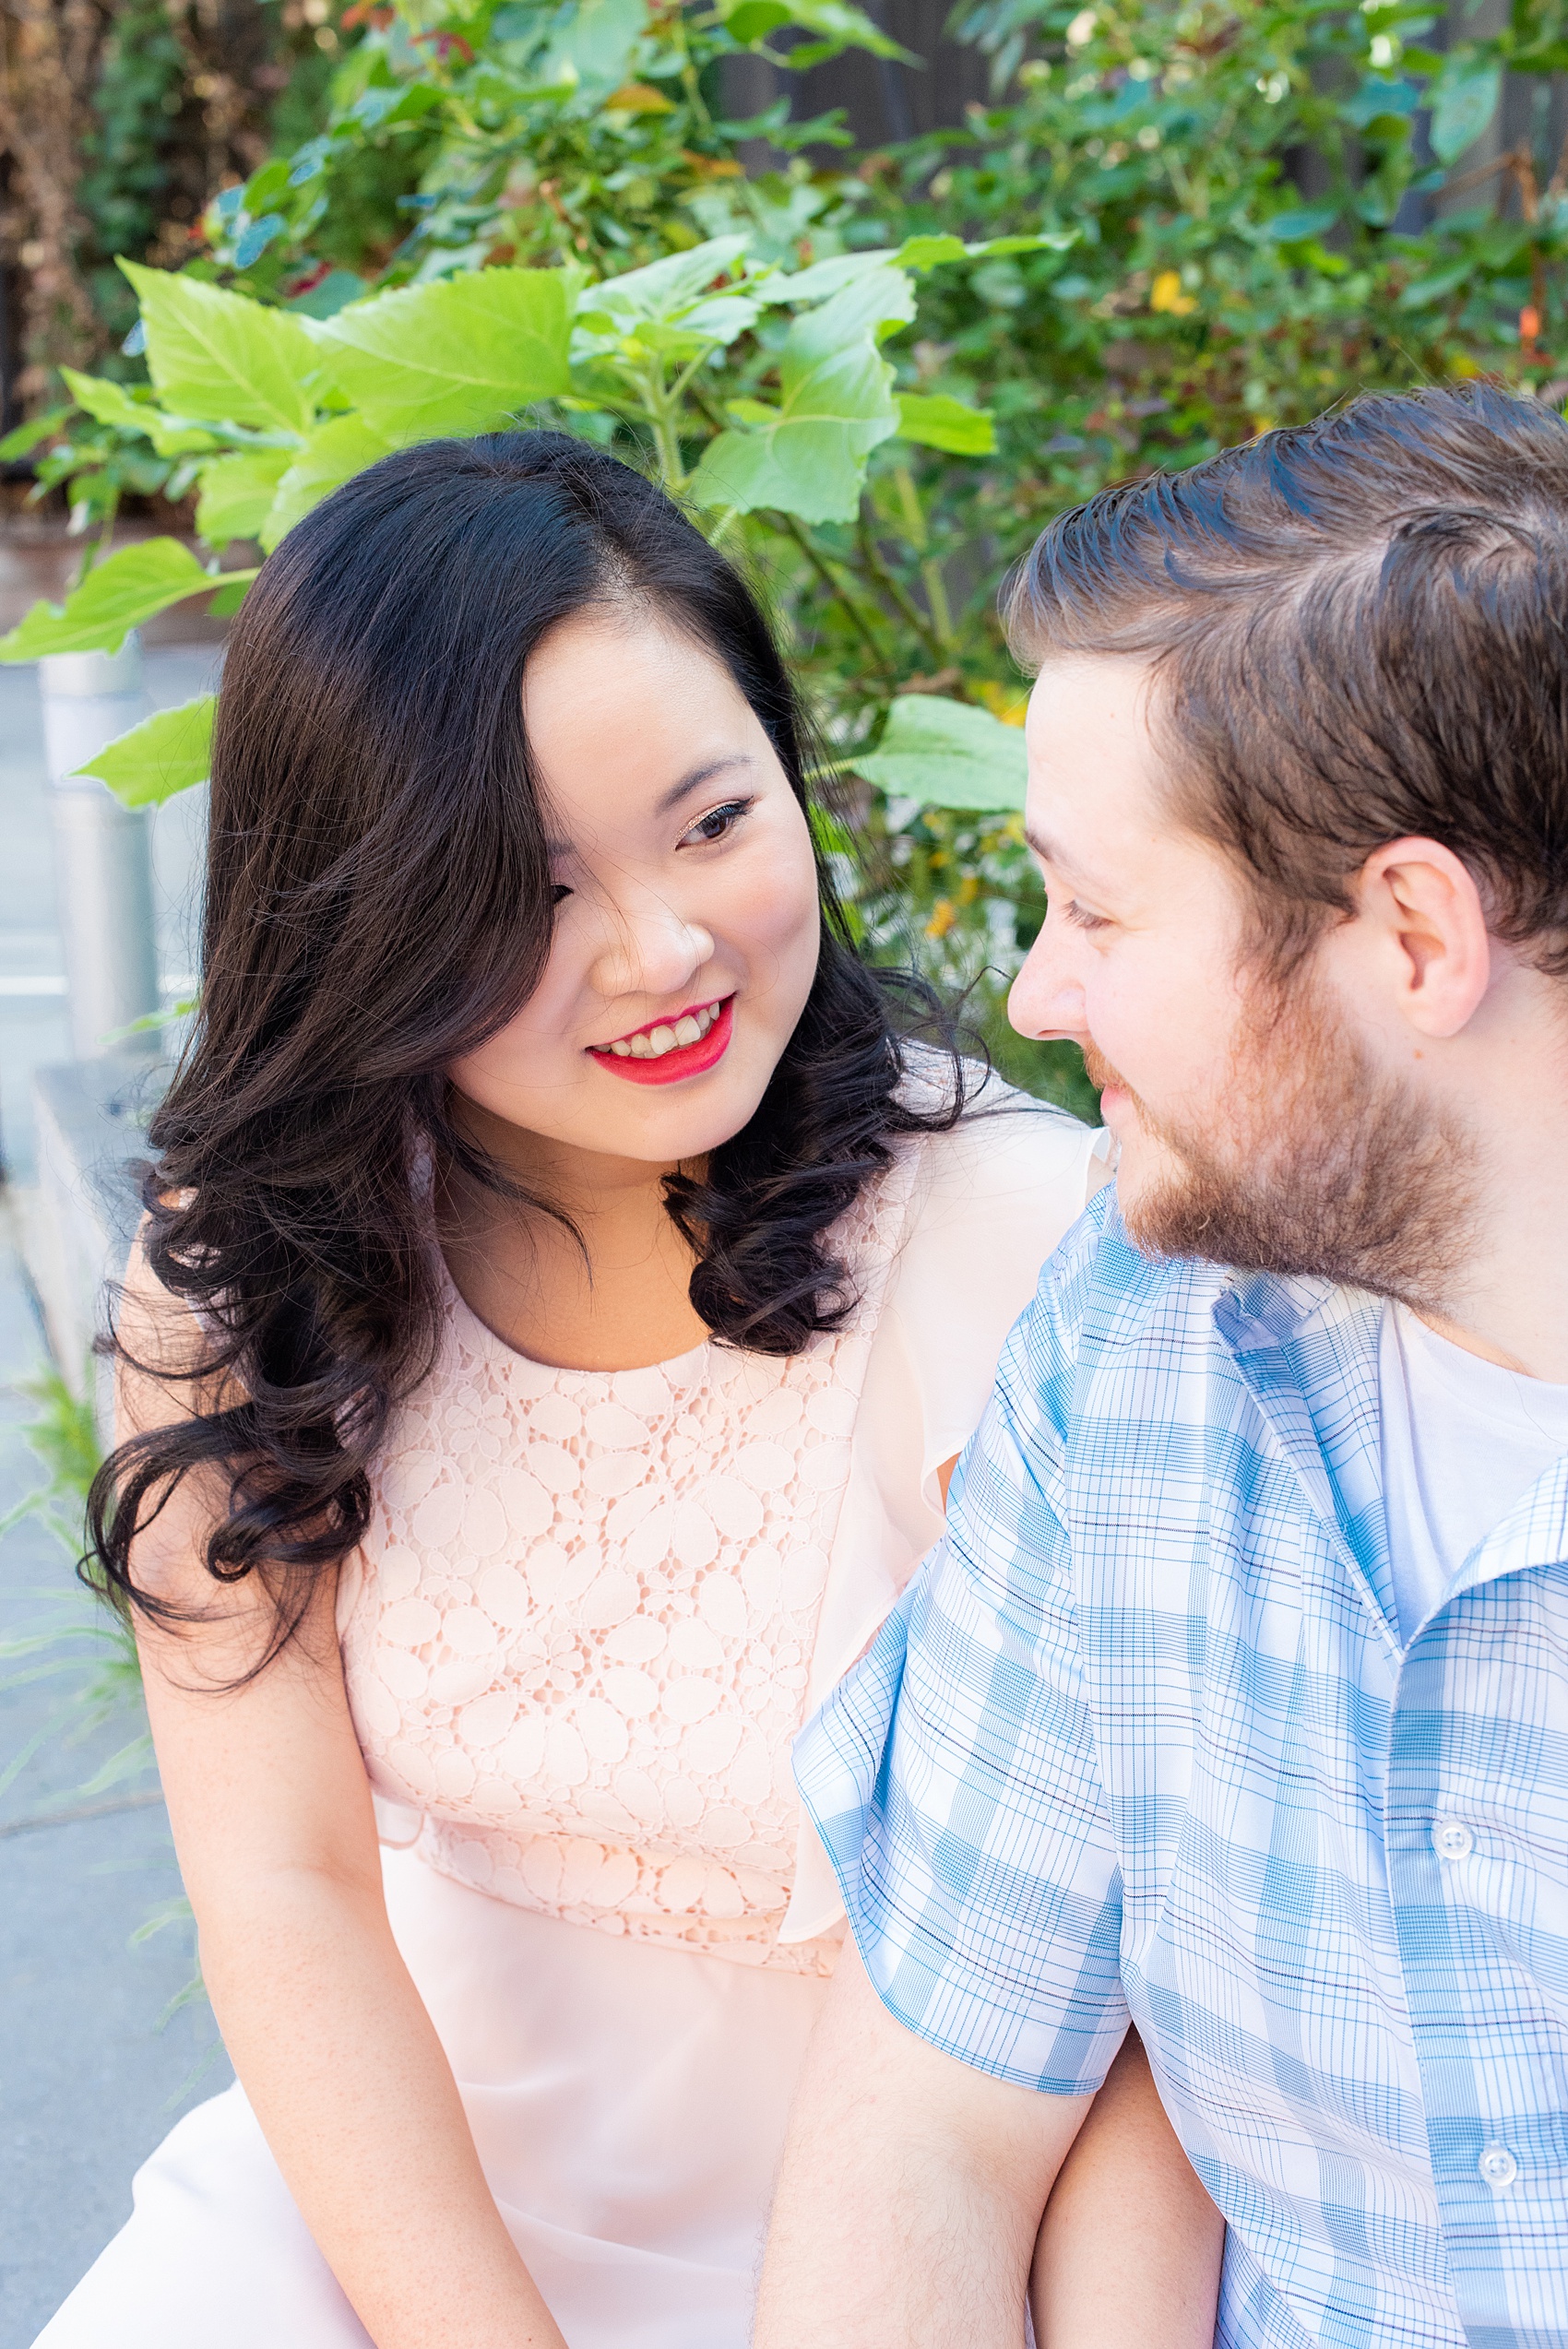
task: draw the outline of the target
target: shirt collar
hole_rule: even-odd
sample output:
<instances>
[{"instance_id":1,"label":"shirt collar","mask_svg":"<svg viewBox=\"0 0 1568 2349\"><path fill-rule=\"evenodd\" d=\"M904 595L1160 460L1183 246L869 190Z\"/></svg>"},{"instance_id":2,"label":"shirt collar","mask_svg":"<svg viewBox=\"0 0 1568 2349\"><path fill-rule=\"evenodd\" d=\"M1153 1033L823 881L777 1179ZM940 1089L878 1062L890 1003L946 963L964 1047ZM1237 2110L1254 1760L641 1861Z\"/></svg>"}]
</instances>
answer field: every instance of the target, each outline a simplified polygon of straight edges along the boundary
<instances>
[{"instance_id":1,"label":"shirt collar","mask_svg":"<svg viewBox=\"0 0 1568 2349\"><path fill-rule=\"evenodd\" d=\"M1389 1549L1382 1470L1378 1363L1382 1300L1324 1277L1229 1273L1213 1307L1214 1324L1321 1522L1332 1536L1389 1653L1398 1653L1397 1611Z\"/></svg>"},{"instance_id":2,"label":"shirt collar","mask_svg":"<svg viewBox=\"0 0 1568 2349\"><path fill-rule=\"evenodd\" d=\"M1379 1299L1321 1277L1228 1272L1213 1309L1215 1325L1293 1464L1319 1515L1338 1535L1390 1637L1398 1618L1390 1568L1382 1471L1378 1350L1383 1304ZM1568 1561L1568 1462L1567 1455L1541 1477L1472 1553L1447 1596L1508 1574Z\"/></svg>"}]
</instances>

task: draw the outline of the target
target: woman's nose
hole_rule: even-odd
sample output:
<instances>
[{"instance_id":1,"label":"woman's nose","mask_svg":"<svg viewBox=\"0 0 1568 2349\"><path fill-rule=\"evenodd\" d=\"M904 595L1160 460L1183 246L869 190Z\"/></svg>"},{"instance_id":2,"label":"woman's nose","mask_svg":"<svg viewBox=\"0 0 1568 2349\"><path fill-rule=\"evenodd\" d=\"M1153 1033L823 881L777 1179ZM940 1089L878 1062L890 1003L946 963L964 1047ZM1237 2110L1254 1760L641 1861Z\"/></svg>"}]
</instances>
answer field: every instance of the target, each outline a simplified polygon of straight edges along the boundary
<instances>
[{"instance_id":1,"label":"woman's nose","mask_svg":"<svg viewBox=\"0 0 1568 2349\"><path fill-rule=\"evenodd\" d=\"M680 991L715 955L715 941L706 927L660 899L650 899L635 908L619 907L595 971L597 983L606 996L631 994L665 995Z\"/></svg>"}]
</instances>

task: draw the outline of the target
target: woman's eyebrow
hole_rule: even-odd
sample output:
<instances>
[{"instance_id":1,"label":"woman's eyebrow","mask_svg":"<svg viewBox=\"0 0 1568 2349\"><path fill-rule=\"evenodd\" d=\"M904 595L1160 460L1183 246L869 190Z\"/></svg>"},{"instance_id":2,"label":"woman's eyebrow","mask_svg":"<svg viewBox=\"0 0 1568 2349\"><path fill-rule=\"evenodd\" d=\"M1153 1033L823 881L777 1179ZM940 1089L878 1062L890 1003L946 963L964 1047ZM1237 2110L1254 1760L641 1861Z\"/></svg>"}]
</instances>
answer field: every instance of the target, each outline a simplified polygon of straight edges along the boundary
<instances>
[{"instance_id":1,"label":"woman's eyebrow","mask_svg":"<svg viewBox=\"0 0 1568 2349\"><path fill-rule=\"evenodd\" d=\"M737 752L719 755L692 770L660 797L654 808L655 816L662 816L679 805L683 800L717 776L731 770L751 768L756 764L752 753ZM558 859L569 857L573 852L571 842L552 837L546 841L547 855Z\"/></svg>"},{"instance_id":2,"label":"woman's eyebrow","mask_svg":"<svg viewBox=\"0 0 1568 2349\"><path fill-rule=\"evenodd\" d=\"M738 752L721 755L707 762L691 771L662 796L656 804L655 814L661 816L672 811L691 793L718 775L732 769L752 767L756 763L751 753Z\"/></svg>"}]
</instances>

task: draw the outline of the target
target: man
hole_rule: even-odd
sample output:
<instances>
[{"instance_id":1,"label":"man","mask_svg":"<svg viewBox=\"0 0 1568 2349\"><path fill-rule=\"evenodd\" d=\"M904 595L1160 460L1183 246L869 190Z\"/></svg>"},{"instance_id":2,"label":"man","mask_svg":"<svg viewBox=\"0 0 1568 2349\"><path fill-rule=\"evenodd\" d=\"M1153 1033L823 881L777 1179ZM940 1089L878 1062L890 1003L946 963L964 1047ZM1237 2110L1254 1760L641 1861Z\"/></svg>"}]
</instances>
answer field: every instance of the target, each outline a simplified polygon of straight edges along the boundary
<instances>
[{"instance_id":1,"label":"man","mask_svg":"<svg viewBox=\"0 0 1568 2349\"><path fill-rule=\"evenodd\" d=\"M1218 2332L1224 2344L1563 2349L1568 2320L1568 423L1538 405L1486 388L1387 397L1102 496L1046 531L1011 595L1014 643L1040 666L1029 716L1029 823L1051 912L1012 998L1023 1031L1082 1042L1121 1151L1117 1180L1063 1245L1004 1356L992 1406L955 1480L947 1535L870 1655L802 1738L798 1774L840 1874L854 1936L810 2064L781 2178L757 2335L760 2349L1017 2349L1035 2230L1058 2167L1132 2020L1193 2165L1229 2223Z\"/></svg>"}]
</instances>

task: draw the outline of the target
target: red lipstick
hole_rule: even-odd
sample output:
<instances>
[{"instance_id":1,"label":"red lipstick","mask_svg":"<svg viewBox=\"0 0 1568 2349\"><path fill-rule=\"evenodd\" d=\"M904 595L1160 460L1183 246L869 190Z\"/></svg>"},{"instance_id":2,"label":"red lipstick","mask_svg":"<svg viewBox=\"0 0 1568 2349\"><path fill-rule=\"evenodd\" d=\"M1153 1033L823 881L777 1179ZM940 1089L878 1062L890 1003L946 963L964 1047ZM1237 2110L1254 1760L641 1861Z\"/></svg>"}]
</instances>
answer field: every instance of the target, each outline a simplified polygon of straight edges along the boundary
<instances>
[{"instance_id":1,"label":"red lipstick","mask_svg":"<svg viewBox=\"0 0 1568 2349\"><path fill-rule=\"evenodd\" d=\"M627 1081L647 1086L670 1085L706 1072L721 1060L732 1038L734 995L725 999L707 1033L692 1043L674 1046L656 1057L637 1057L629 1052L618 1055L609 1047L588 1047L589 1056L597 1065ZM650 1036L660 1027L673 1030L680 1018L695 1016L707 1003L682 1014L647 1023L633 1035ZM630 1045L631 1035L614 1041Z\"/></svg>"}]
</instances>

